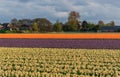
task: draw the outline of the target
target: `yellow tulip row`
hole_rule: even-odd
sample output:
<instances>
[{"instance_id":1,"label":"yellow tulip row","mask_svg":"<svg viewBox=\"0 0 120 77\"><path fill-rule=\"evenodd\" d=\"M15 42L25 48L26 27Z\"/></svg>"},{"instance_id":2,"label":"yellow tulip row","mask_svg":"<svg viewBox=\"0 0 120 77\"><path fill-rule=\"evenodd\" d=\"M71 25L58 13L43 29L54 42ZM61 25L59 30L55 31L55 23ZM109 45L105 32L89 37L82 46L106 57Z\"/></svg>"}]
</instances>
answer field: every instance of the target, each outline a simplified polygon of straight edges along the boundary
<instances>
[{"instance_id":1,"label":"yellow tulip row","mask_svg":"<svg viewBox=\"0 0 120 77\"><path fill-rule=\"evenodd\" d=\"M2 48L1 46L0 51L0 76L11 76L15 75L16 77L21 76L30 76L28 75L35 77L57 77L83 77L104 76L120 76L120 50L114 50L96 49L66 49L48 48Z\"/></svg>"}]
</instances>

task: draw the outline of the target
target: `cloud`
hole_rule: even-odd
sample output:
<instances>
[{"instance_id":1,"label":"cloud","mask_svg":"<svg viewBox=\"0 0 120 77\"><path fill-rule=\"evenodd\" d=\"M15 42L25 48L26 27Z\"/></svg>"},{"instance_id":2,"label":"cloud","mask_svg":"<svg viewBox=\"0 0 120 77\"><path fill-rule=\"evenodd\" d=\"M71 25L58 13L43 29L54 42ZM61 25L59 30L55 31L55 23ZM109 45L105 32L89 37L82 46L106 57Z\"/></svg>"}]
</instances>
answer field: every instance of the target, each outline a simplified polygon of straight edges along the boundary
<instances>
[{"instance_id":1,"label":"cloud","mask_svg":"<svg viewBox=\"0 0 120 77\"><path fill-rule=\"evenodd\" d=\"M63 22L67 21L67 19L69 12L74 10L75 11L79 12L81 16L80 20L85 20L98 23L97 22L97 21L102 20L106 22L108 22L112 20L115 20L116 23L119 24L120 14L119 16L120 10L120 4L119 6L120 1L118 0L114 1L114 0L82 0L0 0L0 17L0 22L8 22L13 18L21 19L22 18L32 18L30 19L39 18L37 17L43 18L45 17L49 19L53 22L54 22L58 19Z\"/></svg>"},{"instance_id":2,"label":"cloud","mask_svg":"<svg viewBox=\"0 0 120 77\"><path fill-rule=\"evenodd\" d=\"M23 2L24 3L32 1L33 0L18 0L19 2Z\"/></svg>"}]
</instances>

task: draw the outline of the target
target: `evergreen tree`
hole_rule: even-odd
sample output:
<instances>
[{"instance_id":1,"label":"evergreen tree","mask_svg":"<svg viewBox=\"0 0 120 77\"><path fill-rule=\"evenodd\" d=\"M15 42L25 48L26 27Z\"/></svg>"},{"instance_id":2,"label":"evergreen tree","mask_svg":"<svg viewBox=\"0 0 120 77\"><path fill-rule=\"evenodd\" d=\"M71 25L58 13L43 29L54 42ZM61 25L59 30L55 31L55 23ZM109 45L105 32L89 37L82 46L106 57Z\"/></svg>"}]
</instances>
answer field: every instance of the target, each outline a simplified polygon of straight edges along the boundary
<instances>
[{"instance_id":1,"label":"evergreen tree","mask_svg":"<svg viewBox=\"0 0 120 77\"><path fill-rule=\"evenodd\" d=\"M82 24L82 29L83 31L87 31L88 29L88 25L87 21L83 21Z\"/></svg>"}]
</instances>

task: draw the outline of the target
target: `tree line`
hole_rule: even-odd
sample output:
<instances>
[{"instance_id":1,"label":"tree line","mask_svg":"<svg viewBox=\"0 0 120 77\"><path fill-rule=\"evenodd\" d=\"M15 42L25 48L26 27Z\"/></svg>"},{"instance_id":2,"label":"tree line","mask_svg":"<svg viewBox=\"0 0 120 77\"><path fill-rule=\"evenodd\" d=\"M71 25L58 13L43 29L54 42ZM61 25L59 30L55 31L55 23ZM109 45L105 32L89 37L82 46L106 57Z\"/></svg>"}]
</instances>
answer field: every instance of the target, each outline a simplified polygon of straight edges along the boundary
<instances>
[{"instance_id":1,"label":"tree line","mask_svg":"<svg viewBox=\"0 0 120 77\"><path fill-rule=\"evenodd\" d=\"M80 21L80 17L81 17L79 13L75 11L71 11L69 14L68 19L69 20L65 23L64 24L58 20L57 19L56 23L52 24L48 19L44 18L36 18L32 20L30 19L25 19L17 20L16 18L12 19L10 23L7 23L1 24L0 28L0 32L3 33L32 33L47 32L96 32L101 29L99 28L102 26L115 26L115 22L114 21L110 21L112 22L106 24L101 20L98 21L98 24L93 23L85 21L84 19L84 21Z\"/></svg>"}]
</instances>

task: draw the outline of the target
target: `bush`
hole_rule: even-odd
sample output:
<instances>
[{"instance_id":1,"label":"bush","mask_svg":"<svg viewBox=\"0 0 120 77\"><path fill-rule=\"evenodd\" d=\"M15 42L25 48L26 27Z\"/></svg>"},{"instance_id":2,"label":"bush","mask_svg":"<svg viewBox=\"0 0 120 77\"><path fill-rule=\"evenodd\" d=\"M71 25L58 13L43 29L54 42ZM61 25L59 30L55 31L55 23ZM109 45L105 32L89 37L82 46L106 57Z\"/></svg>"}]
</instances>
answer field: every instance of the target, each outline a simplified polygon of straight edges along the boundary
<instances>
[{"instance_id":1,"label":"bush","mask_svg":"<svg viewBox=\"0 0 120 77\"><path fill-rule=\"evenodd\" d=\"M9 30L6 30L5 33L13 33Z\"/></svg>"},{"instance_id":2,"label":"bush","mask_svg":"<svg viewBox=\"0 0 120 77\"><path fill-rule=\"evenodd\" d=\"M0 33L6 33L6 31L4 30L0 30Z\"/></svg>"}]
</instances>

